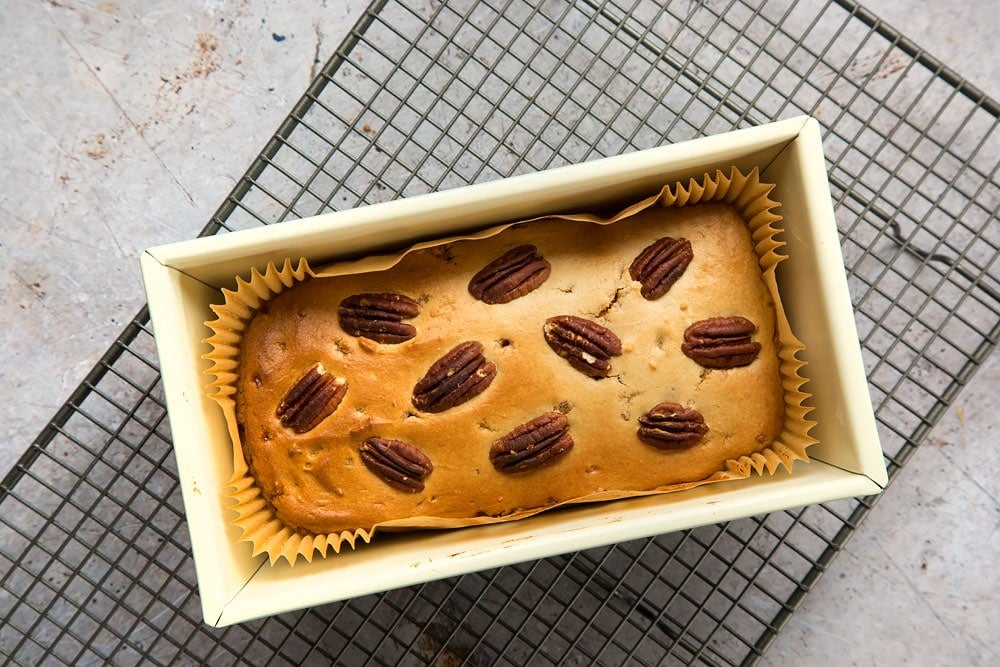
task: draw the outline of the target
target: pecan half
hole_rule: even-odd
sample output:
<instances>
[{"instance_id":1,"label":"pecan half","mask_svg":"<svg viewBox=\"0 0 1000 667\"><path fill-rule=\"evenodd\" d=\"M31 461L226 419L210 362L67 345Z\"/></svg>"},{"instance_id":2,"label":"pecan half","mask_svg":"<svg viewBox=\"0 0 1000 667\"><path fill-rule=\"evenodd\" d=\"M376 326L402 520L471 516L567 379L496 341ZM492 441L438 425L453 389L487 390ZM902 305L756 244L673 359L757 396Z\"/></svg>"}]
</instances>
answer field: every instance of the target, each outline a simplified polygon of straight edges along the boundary
<instances>
[{"instance_id":1,"label":"pecan half","mask_svg":"<svg viewBox=\"0 0 1000 667\"><path fill-rule=\"evenodd\" d=\"M489 454L493 466L500 472L509 473L525 472L550 464L568 452L574 445L573 437L568 432L569 425L567 417L562 412L549 412L517 427L496 441L491 447Z\"/></svg>"},{"instance_id":2,"label":"pecan half","mask_svg":"<svg viewBox=\"0 0 1000 667\"><path fill-rule=\"evenodd\" d=\"M511 249L476 273L470 281L468 289L474 297L488 304L499 304L506 303L525 295L537 288L548 278L552 266L538 252L534 245L522 245Z\"/></svg>"},{"instance_id":3,"label":"pecan half","mask_svg":"<svg viewBox=\"0 0 1000 667\"><path fill-rule=\"evenodd\" d=\"M554 351L569 362L572 367L591 377L598 378L608 377L611 369L610 358L620 356L622 352L621 342L617 335L608 329L597 323L577 316L563 315L549 318L543 326L544 338Z\"/></svg>"},{"instance_id":4,"label":"pecan half","mask_svg":"<svg viewBox=\"0 0 1000 667\"><path fill-rule=\"evenodd\" d=\"M321 363L316 363L291 387L277 407L276 414L282 425L300 434L312 430L324 419L335 411L343 399L347 391L347 380L327 373Z\"/></svg>"},{"instance_id":5,"label":"pecan half","mask_svg":"<svg viewBox=\"0 0 1000 667\"><path fill-rule=\"evenodd\" d=\"M751 340L751 335L758 329L753 322L740 316L710 318L694 323L685 330L682 350L685 354L703 367L724 369L745 366L753 362L761 348L760 343Z\"/></svg>"},{"instance_id":6,"label":"pecan half","mask_svg":"<svg viewBox=\"0 0 1000 667\"><path fill-rule=\"evenodd\" d=\"M644 442L658 449L665 450L685 449L698 443L708 430L703 417L698 411L673 402L662 402L653 407L647 414L639 418L638 437Z\"/></svg>"},{"instance_id":7,"label":"pecan half","mask_svg":"<svg viewBox=\"0 0 1000 667\"><path fill-rule=\"evenodd\" d=\"M693 258L691 242L684 238L676 239L669 237L663 237L647 247L634 259L629 270L630 276L642 284L640 291L643 297L649 300L656 300L665 294L682 275Z\"/></svg>"},{"instance_id":8,"label":"pecan half","mask_svg":"<svg viewBox=\"0 0 1000 667\"><path fill-rule=\"evenodd\" d=\"M360 458L366 467L390 486L405 492L416 493L424 490L423 478L433 472L433 466L429 458L416 447L403 441L370 436L360 445Z\"/></svg>"},{"instance_id":9,"label":"pecan half","mask_svg":"<svg viewBox=\"0 0 1000 667\"><path fill-rule=\"evenodd\" d=\"M401 343L414 337L418 331L414 326L401 320L416 317L420 313L419 303L404 295L395 293L362 293L345 298L341 303L338 310L338 318L341 326L349 335L368 338L381 343Z\"/></svg>"},{"instance_id":10,"label":"pecan half","mask_svg":"<svg viewBox=\"0 0 1000 667\"><path fill-rule=\"evenodd\" d=\"M484 391L495 378L497 370L495 364L484 357L482 344L476 341L466 341L453 348L433 364L422 379L416 384L413 391L412 402L415 407L426 412L441 412L467 401Z\"/></svg>"}]
</instances>

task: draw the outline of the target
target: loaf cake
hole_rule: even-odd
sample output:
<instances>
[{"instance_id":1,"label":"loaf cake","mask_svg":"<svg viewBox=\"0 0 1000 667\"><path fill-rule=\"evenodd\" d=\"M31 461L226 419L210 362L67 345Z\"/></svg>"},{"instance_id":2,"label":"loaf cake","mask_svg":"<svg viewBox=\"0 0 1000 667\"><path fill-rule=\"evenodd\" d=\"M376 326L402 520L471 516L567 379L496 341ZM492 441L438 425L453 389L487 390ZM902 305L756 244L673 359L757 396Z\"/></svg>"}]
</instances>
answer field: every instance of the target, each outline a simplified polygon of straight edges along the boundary
<instances>
[{"instance_id":1,"label":"loaf cake","mask_svg":"<svg viewBox=\"0 0 1000 667\"><path fill-rule=\"evenodd\" d=\"M304 262L253 274L259 288L230 292L215 324L214 387L223 387L237 452L233 491L240 523L258 550L294 558L388 529L454 527L522 518L559 505L663 492L774 469L805 457L808 435L795 351L801 347L789 333L773 278L776 220L767 187L737 173L705 179L725 194L709 198L700 184L664 192L607 220L586 215L549 217L505 226L475 237L427 244L396 255L382 270L354 272L351 262L315 272Z\"/></svg>"}]
</instances>

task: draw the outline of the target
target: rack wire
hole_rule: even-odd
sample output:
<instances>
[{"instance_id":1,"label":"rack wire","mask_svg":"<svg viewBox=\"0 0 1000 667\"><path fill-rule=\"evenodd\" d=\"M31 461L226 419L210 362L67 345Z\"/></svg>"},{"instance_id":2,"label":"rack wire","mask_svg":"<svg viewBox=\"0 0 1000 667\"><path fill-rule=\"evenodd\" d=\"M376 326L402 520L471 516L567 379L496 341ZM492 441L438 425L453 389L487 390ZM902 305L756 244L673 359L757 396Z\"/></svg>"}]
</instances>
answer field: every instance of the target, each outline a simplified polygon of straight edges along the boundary
<instances>
[{"instance_id":1,"label":"rack wire","mask_svg":"<svg viewBox=\"0 0 1000 667\"><path fill-rule=\"evenodd\" d=\"M998 341L1000 332L998 104L852 0L794 2L599 0L378 0L371 5L202 232L214 234L573 163L807 113L819 118L863 354L888 467L893 478ZM193 565L147 312L142 309L0 485L0 656L17 663L292 664L314 661L504 664L596 662L750 664L759 657L872 506L873 499L845 500L599 548L368 596L221 629L202 624Z\"/></svg>"}]
</instances>

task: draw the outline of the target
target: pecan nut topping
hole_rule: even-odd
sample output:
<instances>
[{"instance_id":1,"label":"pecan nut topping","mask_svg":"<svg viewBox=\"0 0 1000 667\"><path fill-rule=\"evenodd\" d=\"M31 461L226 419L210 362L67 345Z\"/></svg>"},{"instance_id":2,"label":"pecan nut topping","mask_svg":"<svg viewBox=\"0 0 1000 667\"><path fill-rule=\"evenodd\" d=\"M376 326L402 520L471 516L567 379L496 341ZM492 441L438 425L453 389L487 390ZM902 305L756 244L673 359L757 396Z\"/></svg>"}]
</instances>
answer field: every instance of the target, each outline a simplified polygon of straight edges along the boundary
<instances>
[{"instance_id":1,"label":"pecan nut topping","mask_svg":"<svg viewBox=\"0 0 1000 667\"><path fill-rule=\"evenodd\" d=\"M506 303L525 295L539 287L549 276L551 269L549 262L542 257L534 245L522 245L511 249L476 273L470 281L468 289L474 297L488 304L499 304Z\"/></svg>"},{"instance_id":2,"label":"pecan nut topping","mask_svg":"<svg viewBox=\"0 0 1000 667\"><path fill-rule=\"evenodd\" d=\"M345 378L337 377L326 371L320 363L316 363L291 387L277 407L276 414L282 425L300 434L311 430L338 408L347 391L347 382Z\"/></svg>"},{"instance_id":3,"label":"pecan nut topping","mask_svg":"<svg viewBox=\"0 0 1000 667\"><path fill-rule=\"evenodd\" d=\"M611 370L610 358L620 356L622 352L621 342L617 335L608 329L597 323L577 316L563 315L549 318L543 326L544 338L554 351L569 362L572 367L589 376L595 378L607 377Z\"/></svg>"},{"instance_id":4,"label":"pecan nut topping","mask_svg":"<svg viewBox=\"0 0 1000 667\"><path fill-rule=\"evenodd\" d=\"M688 448L698 443L708 430L703 417L698 411L673 402L661 402L639 419L638 437L645 443L662 450L675 450Z\"/></svg>"},{"instance_id":5,"label":"pecan nut topping","mask_svg":"<svg viewBox=\"0 0 1000 667\"><path fill-rule=\"evenodd\" d=\"M366 467L390 486L403 492L416 493L424 490L423 478L430 474L433 470L432 462L424 453L411 444L398 440L375 437L370 437L360 445L360 458Z\"/></svg>"},{"instance_id":6,"label":"pecan nut topping","mask_svg":"<svg viewBox=\"0 0 1000 667\"><path fill-rule=\"evenodd\" d=\"M338 310L338 317L341 327L351 336L364 337L382 343L401 343L414 337L417 332L415 326L401 321L417 316L420 311L419 303L404 295L395 293L362 293L345 298L341 303Z\"/></svg>"},{"instance_id":7,"label":"pecan nut topping","mask_svg":"<svg viewBox=\"0 0 1000 667\"><path fill-rule=\"evenodd\" d=\"M710 318L694 323L685 330L682 351L689 357L705 368L725 369L746 366L753 362L761 348L760 343L751 340L751 335L758 329L752 321L740 316Z\"/></svg>"},{"instance_id":8,"label":"pecan nut topping","mask_svg":"<svg viewBox=\"0 0 1000 667\"><path fill-rule=\"evenodd\" d=\"M422 379L413 388L412 404L419 410L435 413L444 411L469 400L482 392L491 384L497 373L496 365L485 358L482 344L476 341L466 341L453 348L433 364Z\"/></svg>"},{"instance_id":9,"label":"pecan nut topping","mask_svg":"<svg viewBox=\"0 0 1000 667\"><path fill-rule=\"evenodd\" d=\"M665 294L682 275L693 258L691 242L684 238L676 239L669 237L663 237L645 248L634 260L630 266L629 271L631 278L643 284L639 292L648 300L656 300Z\"/></svg>"},{"instance_id":10,"label":"pecan nut topping","mask_svg":"<svg viewBox=\"0 0 1000 667\"><path fill-rule=\"evenodd\" d=\"M491 447L489 454L493 466L500 472L509 473L525 472L550 464L568 452L574 445L573 437L568 432L569 424L566 415L560 412L549 412L517 427L496 441Z\"/></svg>"}]
</instances>

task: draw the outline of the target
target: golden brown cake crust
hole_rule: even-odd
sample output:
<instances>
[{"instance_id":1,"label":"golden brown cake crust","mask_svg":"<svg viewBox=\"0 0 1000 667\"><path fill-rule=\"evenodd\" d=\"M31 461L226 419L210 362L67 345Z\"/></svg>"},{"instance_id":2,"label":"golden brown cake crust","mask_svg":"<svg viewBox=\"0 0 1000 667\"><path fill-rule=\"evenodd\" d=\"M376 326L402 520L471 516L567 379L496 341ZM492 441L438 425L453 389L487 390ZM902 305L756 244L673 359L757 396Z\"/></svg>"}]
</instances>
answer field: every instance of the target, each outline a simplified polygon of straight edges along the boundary
<instances>
[{"instance_id":1,"label":"golden brown cake crust","mask_svg":"<svg viewBox=\"0 0 1000 667\"><path fill-rule=\"evenodd\" d=\"M610 225L548 219L510 228L489 239L457 242L408 254L392 269L375 273L311 279L271 298L252 320L242 339L236 407L244 455L266 498L282 521L295 529L318 534L360 529L400 518L435 517L458 520L500 516L582 499L607 491L633 493L708 478L731 460L763 449L781 432L785 408L775 345L775 312L744 220L727 204L702 204L677 208L654 207ZM417 410L411 402L413 387L439 357L458 344L472 339L483 344L485 357L497 365L497 377L483 393L438 415ZM550 411L565 411L575 446L551 465L523 473L499 473L490 462L489 449L495 440L517 426ZM418 335L401 344L383 344L345 334L336 314L342 299L363 292L398 292L420 302L420 314L410 320ZM685 328L701 319L739 315L756 323L761 352L748 367L707 371L680 350ZM605 326L622 339L623 355L611 359L611 377L597 380L585 376L552 351L543 337L544 320L555 315L579 315ZM524 243L534 244L552 266L550 277L537 289L506 304L485 304L468 293L469 278L504 251ZM348 381L348 390L336 412L302 435L282 426L274 412L290 387L316 362ZM427 455L435 467L418 494L392 488L361 463L359 448L364 439L375 436L409 442ZM658 301L644 299L628 271L631 261L649 244L665 235L690 240L694 258L676 284ZM664 400L695 408L703 415L709 430L699 444L683 451L660 451L638 440L638 418Z\"/></svg>"}]
</instances>

